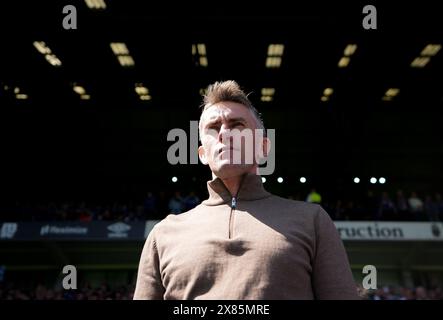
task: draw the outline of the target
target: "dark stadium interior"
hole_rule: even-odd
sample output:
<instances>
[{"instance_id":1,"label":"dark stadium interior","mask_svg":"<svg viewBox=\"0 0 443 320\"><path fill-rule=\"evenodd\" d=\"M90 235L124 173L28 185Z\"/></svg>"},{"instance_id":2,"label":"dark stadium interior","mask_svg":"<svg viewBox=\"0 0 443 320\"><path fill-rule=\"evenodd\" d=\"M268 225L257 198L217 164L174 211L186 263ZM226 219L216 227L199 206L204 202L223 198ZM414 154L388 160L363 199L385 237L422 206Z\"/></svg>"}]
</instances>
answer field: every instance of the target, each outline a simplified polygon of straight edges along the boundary
<instances>
[{"instance_id":1,"label":"dark stadium interior","mask_svg":"<svg viewBox=\"0 0 443 320\"><path fill-rule=\"evenodd\" d=\"M150 190L158 197L162 191L168 199L178 190L185 196L194 190L202 201L207 195L205 182L211 178L209 169L202 164L172 165L167 162L167 150L173 144L165 139L170 129L181 128L189 133L189 121L200 119L201 91L214 81L234 79L248 92L253 103L262 114L267 128L276 130L276 171L266 179L265 188L274 194L304 200L314 186L327 202L332 211L337 200L362 202L370 189L378 196L387 191L393 199L399 189L408 197L413 190L423 199L443 192L443 50L436 54L425 68L413 68L409 65L428 43L443 43L443 22L441 11L428 4L419 6L379 5L379 30L369 31L361 28L361 6L356 4L328 5L313 2L290 9L284 5L272 4L242 7L227 3L209 11L203 3L194 7L193 14L183 14L181 6L166 3L153 5L148 1L107 1L106 11L89 10L84 1L72 0L0 4L0 28L2 35L0 48L1 168L2 199L0 221L9 221L19 206L30 208L29 220L41 220L34 214L56 203L59 208L68 203L76 208L85 201L90 209L100 206L127 205L135 212ZM0 242L1 265L14 265L10 274L29 272L23 281L37 285L37 281L48 282L51 276L36 280L29 271L44 270L50 273L69 262L87 265L88 272L120 270L127 272L120 282L132 284L142 242L95 243L85 247L82 242L43 242ZM366 263L364 255L372 251L388 269L397 264L426 264L429 256L443 280L440 243L431 246L396 244L380 252L377 246L349 243L346 248L355 252L353 263L356 267ZM133 67L123 69L110 48L110 42L125 42L135 63ZM265 68L268 44L283 43L285 47L281 68ZM76 5L78 17L78 30L64 30L62 9L65 4ZM60 68L50 65L33 45L33 41L44 41L62 61ZM199 66L193 59L191 46L199 43L206 44L208 67ZM337 65L347 44L358 44L348 67L340 69ZM144 83L152 98L148 101L141 101L134 89L135 83ZM276 88L272 102L261 102L261 88ZM74 83L83 86L91 97L82 101L73 89ZM169 212L162 207L150 216L143 213L138 219L162 218ZM381 100L388 88L400 88L399 94L390 101ZM325 88L334 88L329 101L320 101ZM370 184L370 177L386 177L386 184ZM359 217L354 214L349 220L373 219L373 215ZM17 99L14 88L27 95L26 99ZM430 283L417 275L414 283ZM362 179L358 185L353 182L354 176ZM115 214L114 219L124 220L125 216ZM306 184L300 183L299 177L307 177ZM284 177L284 183L277 183L277 177ZM90 277L106 281L106 277Z\"/></svg>"},{"instance_id":2,"label":"dark stadium interior","mask_svg":"<svg viewBox=\"0 0 443 320\"><path fill-rule=\"evenodd\" d=\"M373 33L345 29L354 19L349 19L336 25L338 18L322 19L311 11L301 11L302 15L267 18L238 16L224 17L150 16L150 8L141 7L139 2L126 5L116 2L104 12L92 12L80 1L78 5L79 30L64 30L60 25L62 4L33 4L30 10L21 10L20 19L11 20L6 30L14 30L3 39L5 50L1 50L3 121L2 125L3 169L8 191L23 197L86 196L109 195L126 186L130 195L159 186L170 188L170 175L179 176L179 184L190 185L193 178L210 178L209 171L202 165L170 166L166 160L166 150L172 143L166 141L167 132L173 128L189 128L189 120L199 120L200 90L215 80L235 79L248 91L264 118L266 127L276 129L277 175L288 177L282 189L274 182L267 187L283 194L290 184L294 188L298 176L306 176L327 192L346 185L351 188L353 175L364 177L366 181L372 176L386 176L390 187L415 185L422 190L441 189L443 180L442 159L442 54L437 55L425 69L409 68L410 62L428 42L439 42L442 37L441 19L429 19L430 28L418 22L414 26L405 16L406 23ZM284 60L280 69L267 69L264 65L268 43L285 42ZM122 68L110 49L109 42L125 41L135 61L135 68ZM61 68L54 68L34 49L32 42L44 39L63 61ZM209 68L199 68L192 64L191 43L207 43ZM358 51L348 68L338 69L337 63L347 43L358 43ZM140 101L134 90L135 82L142 82L150 89L152 101ZM30 97L26 100L16 100L4 90L4 86L18 86ZM72 88L72 82L83 84L92 100L80 100ZM265 103L260 101L261 87L276 88L274 101ZM399 87L402 93L393 101L382 101L383 93L390 87ZM325 87L334 87L333 97L326 103L319 101Z\"/></svg>"}]
</instances>

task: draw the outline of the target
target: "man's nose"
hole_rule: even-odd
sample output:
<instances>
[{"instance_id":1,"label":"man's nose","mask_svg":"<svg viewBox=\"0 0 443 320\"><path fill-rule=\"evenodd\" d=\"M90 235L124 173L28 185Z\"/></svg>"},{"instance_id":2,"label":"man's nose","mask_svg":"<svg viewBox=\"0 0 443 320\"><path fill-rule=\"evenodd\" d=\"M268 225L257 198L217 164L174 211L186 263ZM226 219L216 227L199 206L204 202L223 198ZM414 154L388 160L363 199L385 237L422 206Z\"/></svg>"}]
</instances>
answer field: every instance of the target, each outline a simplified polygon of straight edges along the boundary
<instances>
[{"instance_id":1,"label":"man's nose","mask_svg":"<svg viewBox=\"0 0 443 320\"><path fill-rule=\"evenodd\" d=\"M227 143L230 138L230 130L227 126L223 125L220 127L219 136L219 142L222 142Z\"/></svg>"}]
</instances>

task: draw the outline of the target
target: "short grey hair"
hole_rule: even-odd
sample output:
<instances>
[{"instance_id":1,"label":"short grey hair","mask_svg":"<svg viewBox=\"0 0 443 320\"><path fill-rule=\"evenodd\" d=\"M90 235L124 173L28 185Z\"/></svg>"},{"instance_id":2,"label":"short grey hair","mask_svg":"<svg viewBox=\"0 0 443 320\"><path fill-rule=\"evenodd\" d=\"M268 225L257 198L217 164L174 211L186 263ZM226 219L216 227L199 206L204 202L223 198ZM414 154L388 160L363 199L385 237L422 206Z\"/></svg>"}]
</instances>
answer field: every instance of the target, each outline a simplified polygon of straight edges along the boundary
<instances>
[{"instance_id":1,"label":"short grey hair","mask_svg":"<svg viewBox=\"0 0 443 320\"><path fill-rule=\"evenodd\" d=\"M202 114L206 109L215 104L220 102L229 101L238 103L243 105L249 109L252 113L257 123L258 128L264 131L264 136L266 136L264 123L262 119L261 115L258 111L252 104L247 95L240 87L236 81L232 80L227 80L229 81L216 82L208 86L207 90L203 97L203 103L201 106L203 107ZM200 128L201 119L200 117L199 128Z\"/></svg>"}]
</instances>

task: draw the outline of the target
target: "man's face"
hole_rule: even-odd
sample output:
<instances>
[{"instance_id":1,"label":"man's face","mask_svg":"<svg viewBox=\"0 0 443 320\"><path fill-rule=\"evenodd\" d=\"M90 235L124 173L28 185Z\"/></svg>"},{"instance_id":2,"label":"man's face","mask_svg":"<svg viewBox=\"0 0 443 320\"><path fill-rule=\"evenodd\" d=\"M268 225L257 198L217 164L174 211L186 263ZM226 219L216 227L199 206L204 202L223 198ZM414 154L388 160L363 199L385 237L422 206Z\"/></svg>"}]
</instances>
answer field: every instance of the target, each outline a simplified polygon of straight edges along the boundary
<instances>
[{"instance_id":1,"label":"man's face","mask_svg":"<svg viewBox=\"0 0 443 320\"><path fill-rule=\"evenodd\" d=\"M209 107L202 112L200 127L200 133L202 146L199 147L199 156L202 163L208 164L214 175L221 178L228 178L241 175L247 172L251 172L257 167L255 159L251 161L251 156L254 157L256 148L256 140L254 136L255 129L258 129L257 122L252 113L247 107L241 104L233 102L220 102ZM251 138L243 138L243 144L239 136L243 134ZM249 131L252 135L246 135Z\"/></svg>"}]
</instances>

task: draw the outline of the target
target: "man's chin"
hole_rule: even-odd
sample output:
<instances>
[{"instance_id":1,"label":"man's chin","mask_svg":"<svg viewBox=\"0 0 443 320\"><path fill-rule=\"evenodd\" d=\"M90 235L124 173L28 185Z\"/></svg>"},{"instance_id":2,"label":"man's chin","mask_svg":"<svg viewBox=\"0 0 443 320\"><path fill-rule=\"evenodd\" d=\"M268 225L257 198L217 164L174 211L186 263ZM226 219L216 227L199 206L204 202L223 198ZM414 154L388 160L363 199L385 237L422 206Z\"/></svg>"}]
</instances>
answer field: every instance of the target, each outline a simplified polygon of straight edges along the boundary
<instances>
[{"instance_id":1,"label":"man's chin","mask_svg":"<svg viewBox=\"0 0 443 320\"><path fill-rule=\"evenodd\" d=\"M250 172L253 165L237 164L230 164L227 160L226 163L218 163L216 167L217 168L212 168L212 171L214 175L222 179L229 178L242 175L245 173Z\"/></svg>"}]
</instances>

